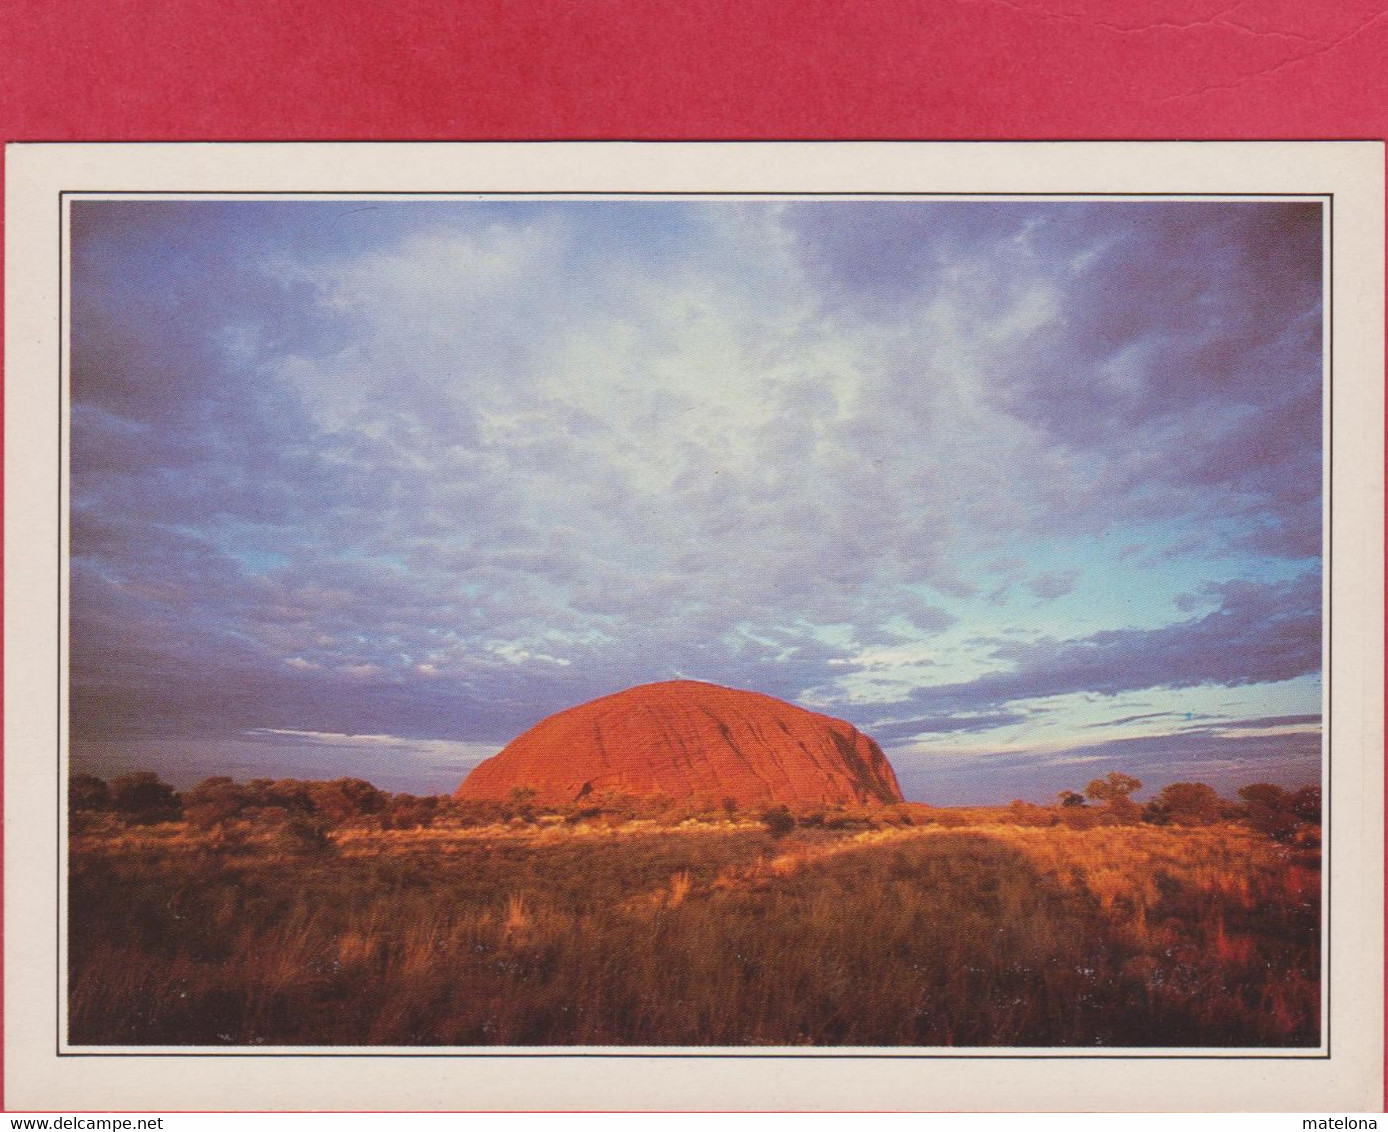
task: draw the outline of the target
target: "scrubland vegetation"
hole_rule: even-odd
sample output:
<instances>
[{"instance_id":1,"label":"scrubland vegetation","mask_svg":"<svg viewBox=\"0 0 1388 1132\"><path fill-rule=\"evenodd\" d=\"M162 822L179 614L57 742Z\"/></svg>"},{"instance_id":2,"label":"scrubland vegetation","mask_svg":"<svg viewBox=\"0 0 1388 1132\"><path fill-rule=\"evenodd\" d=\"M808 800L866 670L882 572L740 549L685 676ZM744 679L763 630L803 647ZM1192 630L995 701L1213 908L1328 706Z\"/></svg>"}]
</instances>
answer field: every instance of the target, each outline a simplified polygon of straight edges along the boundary
<instances>
[{"instance_id":1,"label":"scrubland vegetation","mask_svg":"<svg viewBox=\"0 0 1388 1132\"><path fill-rule=\"evenodd\" d=\"M537 809L522 789L504 804L384 794L363 781L238 783L214 778L181 796L149 774L116 780L72 779L70 832L69 1041L79 1045L727 1045L1206 1047L1313 1046L1319 1041L1320 872L1319 792L1257 784L1228 801L1197 782L1168 787L1144 806L1132 800L1137 780L1113 774L1050 805L949 809L910 804L872 809L740 810L732 800L634 800L608 796L563 809Z\"/></svg>"}]
</instances>

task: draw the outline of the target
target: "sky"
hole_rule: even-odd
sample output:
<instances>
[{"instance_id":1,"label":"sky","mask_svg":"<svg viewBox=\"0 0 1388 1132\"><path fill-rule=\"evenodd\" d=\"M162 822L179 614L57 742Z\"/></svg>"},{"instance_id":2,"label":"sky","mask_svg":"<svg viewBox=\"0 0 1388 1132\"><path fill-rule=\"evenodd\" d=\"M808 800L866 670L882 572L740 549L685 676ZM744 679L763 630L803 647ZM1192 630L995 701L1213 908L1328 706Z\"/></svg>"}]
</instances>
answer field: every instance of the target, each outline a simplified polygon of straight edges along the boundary
<instances>
[{"instance_id":1,"label":"sky","mask_svg":"<svg viewBox=\"0 0 1388 1132\"><path fill-rule=\"evenodd\" d=\"M547 714L632 685L681 677L761 692L848 720L882 743L910 799L946 804L1045 801L1115 769L1161 784L1320 781L1322 684L1322 213L1317 201L352 199L335 201L75 200L71 214L70 579L71 767L107 775L149 767L180 787L207 777L364 777L389 790L451 792L472 766Z\"/></svg>"}]
</instances>

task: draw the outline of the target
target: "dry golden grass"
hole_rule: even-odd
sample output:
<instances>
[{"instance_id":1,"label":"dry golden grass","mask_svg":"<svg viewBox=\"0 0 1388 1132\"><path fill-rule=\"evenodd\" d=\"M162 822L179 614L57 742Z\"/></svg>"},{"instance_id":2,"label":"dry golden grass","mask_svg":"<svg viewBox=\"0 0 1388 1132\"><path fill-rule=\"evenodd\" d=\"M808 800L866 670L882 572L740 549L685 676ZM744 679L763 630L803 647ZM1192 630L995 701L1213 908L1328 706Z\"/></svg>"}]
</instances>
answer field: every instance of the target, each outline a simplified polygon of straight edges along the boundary
<instances>
[{"instance_id":1,"label":"dry golden grass","mask_svg":"<svg viewBox=\"0 0 1388 1132\"><path fill-rule=\"evenodd\" d=\"M1202 827L1102 826L1088 830L1015 823L1007 810L971 810L945 822L864 829L805 828L778 839L756 822L613 820L508 822L407 831L339 828L326 848L247 825L197 833L180 823L128 829L116 821L88 821L71 837L70 1039L78 1044L623 1045L1307 1046L1319 1041L1319 856L1314 844L1292 849L1234 823Z\"/></svg>"}]
</instances>

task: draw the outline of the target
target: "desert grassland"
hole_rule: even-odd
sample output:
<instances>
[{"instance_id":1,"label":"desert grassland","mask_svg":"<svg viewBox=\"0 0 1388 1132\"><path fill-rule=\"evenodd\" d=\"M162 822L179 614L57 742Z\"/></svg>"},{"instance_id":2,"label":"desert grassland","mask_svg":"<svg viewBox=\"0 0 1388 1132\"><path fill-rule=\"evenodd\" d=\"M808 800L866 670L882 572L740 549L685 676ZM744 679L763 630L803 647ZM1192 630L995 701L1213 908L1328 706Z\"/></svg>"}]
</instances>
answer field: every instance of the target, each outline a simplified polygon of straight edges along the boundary
<instances>
[{"instance_id":1,"label":"desert grassland","mask_svg":"<svg viewBox=\"0 0 1388 1132\"><path fill-rule=\"evenodd\" d=\"M1005 811L965 811L946 822L862 829L801 828L778 838L756 821L531 823L402 830L341 827L313 852L241 830L89 823L73 832L70 855L69 1039L73 1044L470 1046L481 1045L1269 1047L1316 1045L1319 1035L1320 869L1316 844L1285 845L1234 821L1201 826L1011 824Z\"/></svg>"}]
</instances>

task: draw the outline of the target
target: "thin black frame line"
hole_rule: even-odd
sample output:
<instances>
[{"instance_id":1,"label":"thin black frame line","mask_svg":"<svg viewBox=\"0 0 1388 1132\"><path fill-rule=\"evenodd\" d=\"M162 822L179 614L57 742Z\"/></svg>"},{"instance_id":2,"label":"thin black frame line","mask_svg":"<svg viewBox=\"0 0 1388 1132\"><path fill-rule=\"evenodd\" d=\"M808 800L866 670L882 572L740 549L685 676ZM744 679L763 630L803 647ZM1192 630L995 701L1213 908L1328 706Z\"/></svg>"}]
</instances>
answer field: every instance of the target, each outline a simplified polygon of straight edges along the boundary
<instances>
[{"instance_id":1,"label":"thin black frame line","mask_svg":"<svg viewBox=\"0 0 1388 1132\"><path fill-rule=\"evenodd\" d=\"M1325 638L1325 652L1321 668L1325 699L1325 710L1322 722L1321 751L1326 787L1326 798L1333 818L1333 786L1334 762L1331 735L1333 724L1333 612L1334 446L1334 313L1335 309L1334 238L1334 196L1332 192L1326 204L1325 239L1326 245L1322 259L1326 276L1322 289L1326 304L1323 320L1326 341L1324 345L1324 425L1326 471L1323 480L1325 515L1320 560L1324 574L1325 598L1322 613ZM1325 849L1322 902L1325 929L1322 950L1325 1015L1324 1020L1326 1055L1330 1057L1333 1014L1331 1003L1332 928L1331 901L1335 831L1332 825Z\"/></svg>"},{"instance_id":2,"label":"thin black frame line","mask_svg":"<svg viewBox=\"0 0 1388 1132\"><path fill-rule=\"evenodd\" d=\"M697 1053L593 1051L585 1047L573 1047L571 1052L476 1052L461 1046L459 1051L394 1053L376 1052L355 1047L342 1051L304 1053L259 1051L240 1047L229 1047L225 1050L203 1048L187 1052L162 1050L147 1052L125 1048L108 1052L89 1050L59 1052L59 1057L163 1057L221 1059L229 1057L282 1058L337 1058L364 1057L395 1060L461 1058L561 1059L568 1058L606 1059L709 1059L740 1060L750 1058L780 1060L833 1061L892 1060L968 1060L1001 1061L1025 1060L1070 1061L1112 1060L1116 1061L1169 1060L1262 1062L1287 1061L1327 1061L1330 1054L1321 1052L1302 1054L1120 1054L1010 1054L814 1053L719 1052Z\"/></svg>"},{"instance_id":3,"label":"thin black frame line","mask_svg":"<svg viewBox=\"0 0 1388 1132\"><path fill-rule=\"evenodd\" d=\"M387 201L393 198L423 197L456 203L496 197L523 197L536 199L657 197L662 198L710 198L730 200L803 198L816 199L863 199L892 198L907 203L916 198L960 199L968 197L1021 202L1032 199L1067 198L1079 203L1099 199L1131 199L1140 203L1172 199L1198 199L1233 203L1272 200L1326 200L1331 193L1283 193L1109 192L1057 191L998 193L976 190L957 192L929 191L835 191L813 192L782 190L732 191L580 190L391 190L298 191L272 190L197 190L193 191L72 189L60 191L60 197L86 197L95 201L119 197L138 197L146 200L174 202L202 197L254 197L277 203L322 202L351 197L366 197Z\"/></svg>"},{"instance_id":4,"label":"thin black frame line","mask_svg":"<svg viewBox=\"0 0 1388 1132\"><path fill-rule=\"evenodd\" d=\"M611 1057L612 1058L778 1059L799 1058L808 1060L1216 1060L1217 1061L1330 1060L1331 1023L1330 940L1333 917L1330 913L1331 870L1327 867L1323 900L1325 909L1325 934L1322 942L1325 1051L1311 1054L966 1054L943 1053L851 1054L851 1053L797 1053L798 1054L742 1053L489 1053L471 1052L389 1054L350 1051L297 1054L228 1049L216 1053L146 1052L136 1050L71 1052L62 1049L66 1018L61 994L62 965L57 965L55 1057L294 1057L507 1058ZM250 195L300 199L309 196L335 197L371 196L477 197L524 196L557 198L570 196L672 196L740 199L760 193L681 193L681 194L651 192L610 194L587 190L582 193L467 192L433 193L420 191L380 194L364 190L312 195L312 193L262 193L242 190L224 194L208 189L191 193L146 193L137 190L59 190L58 194L59 276L59 315L58 349L60 396L59 396L58 445L59 452L57 511L58 511L58 639L61 643L65 617L62 495L68 454L62 431L68 408L62 387L67 338L63 317L67 312L65 237L67 198L90 194L101 196L140 196L148 199L157 195L170 200L187 199L192 197ZM1330 300L1324 316L1325 335L1326 462L1331 471L1330 488L1333 489L1333 342L1334 274L1333 274L1333 193L1076 193L990 194L982 193L799 193L770 194L779 197L850 198L882 196L903 199L963 196L1018 200L1034 197L1119 198L1149 201L1172 198L1222 199L1226 202L1307 199L1322 201L1327 210L1326 243L1322 260L1329 285L1324 290ZM56 840L61 846L63 803L61 744L64 696L61 688L67 676L61 650L58 656L57 734L60 746L57 760ZM1326 716L1331 714L1332 681L1324 677L1332 656L1333 571L1327 574L1326 598L1321 614L1326 627L1325 656L1321 667L1326 689ZM55 957L62 953L62 886L61 847L56 863ZM1325 570L1328 550L1333 531L1333 490L1326 489L1325 535L1320 556ZM1331 788L1333 761L1329 741L1330 718L1322 719L1322 758L1325 764L1326 786ZM1334 837L1325 855L1329 864Z\"/></svg>"},{"instance_id":5,"label":"thin black frame line","mask_svg":"<svg viewBox=\"0 0 1388 1132\"><path fill-rule=\"evenodd\" d=\"M57 350L59 395L56 558L58 568L56 634L57 685L55 735L58 745L55 767L58 779L55 792L55 839L58 880L55 895L55 979L59 1010L55 1019L55 1042L61 1055L61 1043L66 1036L71 1012L70 995L67 1010L63 1010L63 906L63 829L66 794L63 778L64 755L70 756L70 741L66 750L63 742L65 706L64 685L66 674L62 646L65 625L70 622L67 606L64 535L66 512L63 503L65 478L68 462L64 441L64 423L67 413L64 385L66 341L65 321L68 314L66 266L67 234L67 212L64 194L60 192L58 200L59 292Z\"/></svg>"}]
</instances>

